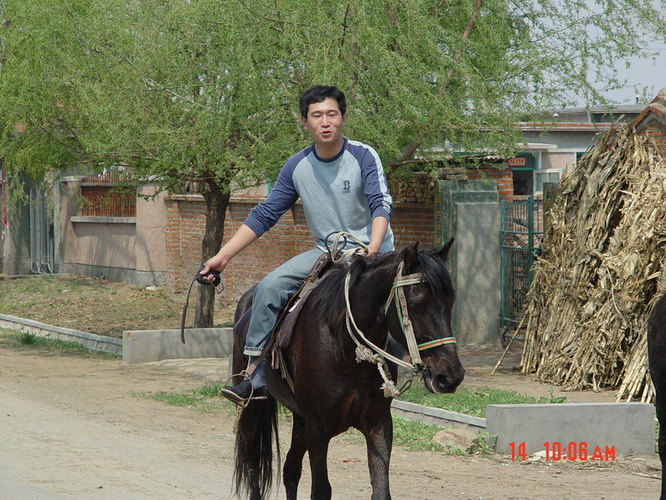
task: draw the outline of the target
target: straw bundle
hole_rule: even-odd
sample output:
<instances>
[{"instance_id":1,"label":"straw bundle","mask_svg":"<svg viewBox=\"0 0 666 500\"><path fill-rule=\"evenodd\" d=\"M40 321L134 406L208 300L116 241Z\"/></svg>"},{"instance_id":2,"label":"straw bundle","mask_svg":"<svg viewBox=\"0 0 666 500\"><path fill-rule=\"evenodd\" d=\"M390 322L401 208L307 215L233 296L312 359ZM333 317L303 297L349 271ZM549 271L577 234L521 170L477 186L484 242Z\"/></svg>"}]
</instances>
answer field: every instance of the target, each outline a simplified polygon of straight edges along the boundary
<instances>
[{"instance_id":1,"label":"straw bundle","mask_svg":"<svg viewBox=\"0 0 666 500\"><path fill-rule=\"evenodd\" d=\"M548 224L540 258L533 268L534 278L527 298L524 321L527 326L521 371L535 374L539 379L560 385L569 390L619 388L618 398L652 400L653 392L647 366L646 329L647 316L657 298L666 289L666 254L666 164L655 148L629 126L618 126L608 131L581 160L574 171L562 180L553 206L548 215Z\"/></svg>"}]
</instances>

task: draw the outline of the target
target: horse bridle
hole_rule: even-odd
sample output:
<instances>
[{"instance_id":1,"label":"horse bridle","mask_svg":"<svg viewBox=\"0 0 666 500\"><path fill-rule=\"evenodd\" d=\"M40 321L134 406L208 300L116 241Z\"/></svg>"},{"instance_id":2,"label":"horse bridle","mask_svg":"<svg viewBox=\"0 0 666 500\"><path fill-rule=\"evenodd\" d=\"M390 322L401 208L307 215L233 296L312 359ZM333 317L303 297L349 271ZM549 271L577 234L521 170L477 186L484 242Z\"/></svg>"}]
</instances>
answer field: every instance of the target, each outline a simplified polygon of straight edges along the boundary
<instances>
[{"instance_id":1,"label":"horse bridle","mask_svg":"<svg viewBox=\"0 0 666 500\"><path fill-rule=\"evenodd\" d=\"M401 261L398 267L397 274L392 286L391 292L384 307L384 315L388 312L392 302L395 303L398 316L402 331L406 339L409 353L415 366L422 366L421 351L437 347L441 345L457 343L455 337L451 336L433 340L419 344L416 343L416 338L407 305L407 301L403 287L423 283L426 281L425 276L421 273L415 273L403 276L404 263Z\"/></svg>"},{"instance_id":2,"label":"horse bridle","mask_svg":"<svg viewBox=\"0 0 666 500\"><path fill-rule=\"evenodd\" d=\"M346 273L344 290L345 296L347 329L352 339L356 344L356 357L359 362L363 360L372 362L376 364L384 381L383 387L386 398L400 394L386 374L386 358L398 365L417 373L423 371L424 366L419 352L443 345L456 343L455 337L450 336L418 344L408 310L406 298L403 287L423 283L427 280L422 273L415 273L403 276L404 263L400 262L390 293L383 310L385 315L393 302L395 304L402 331L406 339L409 353L411 358L411 363L392 355L368 340L356 324L351 311L349 296L350 272Z\"/></svg>"}]
</instances>

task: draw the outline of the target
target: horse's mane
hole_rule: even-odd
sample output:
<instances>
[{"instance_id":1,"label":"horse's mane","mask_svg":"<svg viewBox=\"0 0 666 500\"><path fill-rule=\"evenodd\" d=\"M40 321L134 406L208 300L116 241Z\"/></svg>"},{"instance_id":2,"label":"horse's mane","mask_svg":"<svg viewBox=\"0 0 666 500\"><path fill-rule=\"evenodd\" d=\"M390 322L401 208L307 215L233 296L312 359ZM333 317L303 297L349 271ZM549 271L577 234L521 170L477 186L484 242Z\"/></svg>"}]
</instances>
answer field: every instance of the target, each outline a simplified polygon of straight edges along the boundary
<instances>
[{"instance_id":1,"label":"horse's mane","mask_svg":"<svg viewBox=\"0 0 666 500\"><path fill-rule=\"evenodd\" d=\"M380 254L367 258L361 257L354 260L349 267L343 266L337 266L327 273L319 284L312 292L310 300L324 322L332 326L343 322L346 308L344 294L344 283L348 269L350 274L350 288L354 289L362 275L366 276L371 273L389 272L394 274L398 262L405 259L405 254L415 247L409 247L384 254ZM449 273L441 259L436 254L437 250L426 248L417 248L415 261L404 273L420 272L424 274L430 291L437 296L449 296L453 298L455 292Z\"/></svg>"},{"instance_id":2,"label":"horse's mane","mask_svg":"<svg viewBox=\"0 0 666 500\"><path fill-rule=\"evenodd\" d=\"M426 278L426 282L430 288L431 292L437 296L449 296L453 299L455 292L452 280L448 271L442 259L437 255L438 249L423 248L418 250L417 255L417 263L418 267L417 272L422 272Z\"/></svg>"}]
</instances>

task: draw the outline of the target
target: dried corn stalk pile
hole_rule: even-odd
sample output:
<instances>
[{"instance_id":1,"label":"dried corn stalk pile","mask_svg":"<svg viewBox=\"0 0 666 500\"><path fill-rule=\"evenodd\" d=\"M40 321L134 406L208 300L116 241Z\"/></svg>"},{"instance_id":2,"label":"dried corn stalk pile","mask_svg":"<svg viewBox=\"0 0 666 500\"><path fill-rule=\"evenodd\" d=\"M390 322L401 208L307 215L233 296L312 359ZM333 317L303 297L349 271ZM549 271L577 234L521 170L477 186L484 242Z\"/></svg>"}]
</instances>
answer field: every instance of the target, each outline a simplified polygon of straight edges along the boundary
<instances>
[{"instance_id":1,"label":"dried corn stalk pile","mask_svg":"<svg viewBox=\"0 0 666 500\"><path fill-rule=\"evenodd\" d=\"M547 230L540 259L533 268L534 278L527 300L524 321L528 328L521 366L524 373L536 373L537 378L562 386L568 390L619 388L618 398L652 400L653 392L647 368L646 335L646 318L659 294L666 290L666 163L649 144L628 125L609 130L581 160L575 170L561 181L553 208L547 216Z\"/></svg>"}]
</instances>

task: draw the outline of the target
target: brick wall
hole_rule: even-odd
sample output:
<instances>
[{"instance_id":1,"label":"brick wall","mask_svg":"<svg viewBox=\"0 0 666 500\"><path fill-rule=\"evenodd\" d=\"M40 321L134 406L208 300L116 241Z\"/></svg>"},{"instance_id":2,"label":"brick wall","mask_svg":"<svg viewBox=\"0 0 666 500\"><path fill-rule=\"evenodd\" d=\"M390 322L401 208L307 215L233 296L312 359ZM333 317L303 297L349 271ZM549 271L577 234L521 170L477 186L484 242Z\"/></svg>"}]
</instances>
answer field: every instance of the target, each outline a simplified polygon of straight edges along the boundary
<instances>
[{"instance_id":1,"label":"brick wall","mask_svg":"<svg viewBox=\"0 0 666 500\"><path fill-rule=\"evenodd\" d=\"M394 203L394 213L392 217L391 225L394 232L396 247L401 247L411 243L419 242L423 247L431 247L435 246L434 237L434 203L435 181L429 174L415 174L414 178L408 182L396 180L389 181L389 187Z\"/></svg>"},{"instance_id":2,"label":"brick wall","mask_svg":"<svg viewBox=\"0 0 666 500\"><path fill-rule=\"evenodd\" d=\"M270 231L233 260L224 273L225 299L235 301L242 292L290 257L311 248L312 238L306 224L301 204L297 204L292 210L288 211ZM201 264L201 242L203 238L205 222L205 204L201 195L172 195L165 200L167 207L167 250L168 284L176 291L185 291ZM410 182L391 180L389 184L395 207L391 224L395 235L396 248L418 241L424 247L435 247L435 180L428 174L417 174ZM231 198L225 222L224 241L227 241L245 219L249 211L263 197L246 195ZM496 182L501 199L513 199L513 187L511 170L490 168L466 173L468 178L488 179Z\"/></svg>"},{"instance_id":3,"label":"brick wall","mask_svg":"<svg viewBox=\"0 0 666 500\"><path fill-rule=\"evenodd\" d=\"M289 258L312 247L313 240L307 226L301 204L296 204L294 208L283 215L279 222L265 235L233 260L223 274L226 299L236 300L242 292ZM168 284L176 291L185 291L201 263L201 243L204 234L205 220L205 204L201 195L172 195L165 200L167 217L166 227L167 239L166 245L168 276ZM429 179L418 182L418 188L395 187L395 210L392 222L397 247L418 241L424 246L433 247L434 236L433 183ZM227 241L245 219L249 211L262 198L252 197L232 197L225 220L224 241Z\"/></svg>"},{"instance_id":4,"label":"brick wall","mask_svg":"<svg viewBox=\"0 0 666 500\"><path fill-rule=\"evenodd\" d=\"M638 133L647 135L657 147L661 153L662 157L666 158L666 88L660 90L656 97L650 103L636 118L632 124Z\"/></svg>"},{"instance_id":5,"label":"brick wall","mask_svg":"<svg viewBox=\"0 0 666 500\"><path fill-rule=\"evenodd\" d=\"M513 176L510 168L499 169L497 168L484 168L486 169L474 170L467 171L467 178L470 180L484 180L482 179L492 180L496 183L498 191L499 200L514 200L513 187Z\"/></svg>"},{"instance_id":6,"label":"brick wall","mask_svg":"<svg viewBox=\"0 0 666 500\"><path fill-rule=\"evenodd\" d=\"M646 125L642 129L641 133L647 135L658 148L663 158L666 158L666 124L659 120L653 119Z\"/></svg>"}]
</instances>

